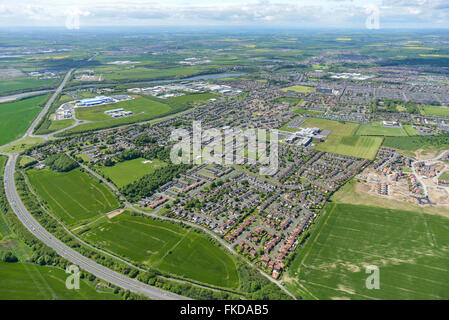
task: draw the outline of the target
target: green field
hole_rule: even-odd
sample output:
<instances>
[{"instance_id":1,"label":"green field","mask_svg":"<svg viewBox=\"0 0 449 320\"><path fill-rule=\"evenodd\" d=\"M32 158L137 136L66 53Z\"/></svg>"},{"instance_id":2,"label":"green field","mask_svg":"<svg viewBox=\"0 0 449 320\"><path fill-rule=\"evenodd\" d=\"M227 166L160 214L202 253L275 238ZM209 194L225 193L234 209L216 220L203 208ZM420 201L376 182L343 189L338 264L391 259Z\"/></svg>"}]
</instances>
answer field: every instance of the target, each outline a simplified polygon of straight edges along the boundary
<instances>
[{"instance_id":1,"label":"green field","mask_svg":"<svg viewBox=\"0 0 449 320\"><path fill-rule=\"evenodd\" d=\"M132 100L124 101L112 104L104 105L93 107L80 107L76 108L76 117L81 120L96 121L113 120L111 121L117 120L104 113L105 111L120 108L122 108L127 111L132 111L134 114L126 118L130 118L145 115L145 117L149 119L158 117L170 111L171 107L167 104L142 97L137 98Z\"/></svg>"},{"instance_id":2,"label":"green field","mask_svg":"<svg viewBox=\"0 0 449 320\"><path fill-rule=\"evenodd\" d=\"M13 102L1 103L0 106L0 145L2 145L12 141L22 136L30 125L42 108L38 105L46 100L46 95L42 95Z\"/></svg>"},{"instance_id":3,"label":"green field","mask_svg":"<svg viewBox=\"0 0 449 320\"><path fill-rule=\"evenodd\" d=\"M80 279L80 290L68 290L65 285L66 280L68 275L63 270L52 267L46 267L26 262L20 263L8 263L0 262L1 285L0 288L0 300L68 300L72 299L79 300L102 300L119 299L120 297L112 293L100 292L95 289L92 285L85 280Z\"/></svg>"},{"instance_id":4,"label":"green field","mask_svg":"<svg viewBox=\"0 0 449 320\"><path fill-rule=\"evenodd\" d=\"M108 177L119 187L124 186L138 179L147 174L153 173L158 168L166 164L158 159L152 160L152 163L143 163L148 160L141 158L130 160L118 163L113 166L109 167L101 167L99 168L104 175Z\"/></svg>"},{"instance_id":5,"label":"green field","mask_svg":"<svg viewBox=\"0 0 449 320\"><path fill-rule=\"evenodd\" d=\"M385 127L378 123L374 124L364 124L359 127L356 133L357 135L366 136L407 136L407 135L406 131L402 128L395 128Z\"/></svg>"},{"instance_id":6,"label":"green field","mask_svg":"<svg viewBox=\"0 0 449 320\"><path fill-rule=\"evenodd\" d=\"M28 138L17 141L11 144L0 149L1 152L8 153L13 153L11 152L18 153L23 152L34 146L43 142L45 140L42 138L36 137L34 138Z\"/></svg>"},{"instance_id":7,"label":"green field","mask_svg":"<svg viewBox=\"0 0 449 320\"><path fill-rule=\"evenodd\" d=\"M415 136L419 135L419 132L411 125L403 125L403 129L404 129L408 136Z\"/></svg>"},{"instance_id":8,"label":"green field","mask_svg":"<svg viewBox=\"0 0 449 320\"><path fill-rule=\"evenodd\" d=\"M76 122L72 119L65 119L63 120L52 120L50 125L48 128L48 130L53 131L57 131L68 127L74 124Z\"/></svg>"},{"instance_id":9,"label":"green field","mask_svg":"<svg viewBox=\"0 0 449 320\"><path fill-rule=\"evenodd\" d=\"M36 91L41 89L45 89L55 87L60 79L45 79L41 80L33 78L17 78L15 79L5 80L1 80L0 92L0 96L7 95L8 93L23 92L23 90L28 91Z\"/></svg>"},{"instance_id":10,"label":"green field","mask_svg":"<svg viewBox=\"0 0 449 320\"><path fill-rule=\"evenodd\" d=\"M361 158L374 159L381 144L382 144L383 138L382 137L360 136L354 136L355 133L359 125L355 123L345 122L346 123L331 120L315 118L307 118L302 127L317 127L324 130L331 130L331 133L324 142L318 143L316 149L322 151Z\"/></svg>"},{"instance_id":11,"label":"green field","mask_svg":"<svg viewBox=\"0 0 449 320\"><path fill-rule=\"evenodd\" d=\"M442 149L449 148L449 136L412 136L408 137L385 137L383 144L384 146L397 149L409 151L415 151L419 149L422 149L430 152L437 151Z\"/></svg>"},{"instance_id":12,"label":"green field","mask_svg":"<svg viewBox=\"0 0 449 320\"><path fill-rule=\"evenodd\" d=\"M437 116L448 117L449 115L449 107L443 106L436 106L426 105L421 107L422 109L422 113L425 115L430 115Z\"/></svg>"},{"instance_id":13,"label":"green field","mask_svg":"<svg viewBox=\"0 0 449 320\"><path fill-rule=\"evenodd\" d=\"M239 282L236 267L232 257L212 243L203 236L190 229L186 229L174 224L147 218L123 214L110 220L104 219L82 235L86 240L114 253L138 263L143 263L159 270L201 282L217 286L231 288L238 288Z\"/></svg>"},{"instance_id":14,"label":"green field","mask_svg":"<svg viewBox=\"0 0 449 320\"><path fill-rule=\"evenodd\" d=\"M422 214L410 211L394 210L376 207L332 203L327 206L306 243L303 247L298 248L296 256L289 269L289 278L294 280L289 281L287 286L300 296L308 299L449 299L449 260L447 244L449 240L449 219L438 215ZM364 284L369 274L364 273L367 265L377 265L380 272L380 289L367 289Z\"/></svg>"},{"instance_id":15,"label":"green field","mask_svg":"<svg viewBox=\"0 0 449 320\"><path fill-rule=\"evenodd\" d=\"M30 181L33 187L41 198L47 202L52 212L58 216L65 224L70 225L80 224L88 220L106 213L118 207L119 203L115 198L112 192L104 185L93 179L86 173L82 172L78 169L62 173L58 173L46 169L38 171L34 169L27 172Z\"/></svg>"},{"instance_id":16,"label":"green field","mask_svg":"<svg viewBox=\"0 0 449 320\"><path fill-rule=\"evenodd\" d=\"M176 102L180 103L184 103L201 102L209 100L207 99L217 98L218 96L214 94L210 93L199 93L197 94L189 94L171 98L167 99L167 100Z\"/></svg>"},{"instance_id":17,"label":"green field","mask_svg":"<svg viewBox=\"0 0 449 320\"><path fill-rule=\"evenodd\" d=\"M305 93L314 92L316 91L316 88L315 87L311 87L299 85L295 85L297 86L292 86L281 89L281 91L285 91L283 92L289 91L293 91L301 93Z\"/></svg>"}]
</instances>

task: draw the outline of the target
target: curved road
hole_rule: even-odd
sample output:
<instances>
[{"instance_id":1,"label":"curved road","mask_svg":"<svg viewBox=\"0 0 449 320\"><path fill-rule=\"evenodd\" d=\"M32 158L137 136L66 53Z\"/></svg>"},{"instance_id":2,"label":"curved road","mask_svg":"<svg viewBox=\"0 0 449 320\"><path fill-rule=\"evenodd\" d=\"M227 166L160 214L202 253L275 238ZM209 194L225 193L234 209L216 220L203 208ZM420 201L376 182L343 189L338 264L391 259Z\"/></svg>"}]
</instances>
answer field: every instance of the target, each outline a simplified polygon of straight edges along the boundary
<instances>
[{"instance_id":1,"label":"curved road","mask_svg":"<svg viewBox=\"0 0 449 320\"><path fill-rule=\"evenodd\" d=\"M57 252L60 255L72 263L77 265L82 269L108 282L127 290L144 295L152 299L163 300L181 300L186 298L142 283L135 279L132 279L109 269L85 257L76 251L72 249L54 237L39 224L24 206L17 192L14 177L14 172L18 155L10 155L7 163L5 167L4 180L4 186L7 199L16 215L25 227L40 240Z\"/></svg>"}]
</instances>

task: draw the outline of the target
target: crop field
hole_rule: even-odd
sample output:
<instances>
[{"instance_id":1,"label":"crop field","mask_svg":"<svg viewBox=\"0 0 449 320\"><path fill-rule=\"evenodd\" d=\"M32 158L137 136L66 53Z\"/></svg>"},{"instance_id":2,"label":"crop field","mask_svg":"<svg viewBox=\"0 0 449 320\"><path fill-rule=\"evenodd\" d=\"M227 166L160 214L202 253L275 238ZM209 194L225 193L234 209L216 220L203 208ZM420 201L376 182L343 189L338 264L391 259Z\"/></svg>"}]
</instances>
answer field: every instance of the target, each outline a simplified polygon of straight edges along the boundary
<instances>
[{"instance_id":1,"label":"crop field","mask_svg":"<svg viewBox=\"0 0 449 320\"><path fill-rule=\"evenodd\" d=\"M8 263L0 262L0 273L2 276L0 294L0 299L11 300L19 299L20 300L69 300L73 299L78 300L102 300L119 299L120 297L111 293L101 292L97 291L94 287L85 280L80 279L80 290L67 290L65 283L67 276L64 270L52 267L45 267L26 262L22 263Z\"/></svg>"},{"instance_id":2,"label":"crop field","mask_svg":"<svg viewBox=\"0 0 449 320\"><path fill-rule=\"evenodd\" d=\"M92 218L97 217L110 211L117 208L119 205L112 192L104 185L93 179L86 173L82 172L78 169L62 173L58 173L45 169L40 171L32 170L28 171L28 177L34 189L41 198L47 202L52 212L58 216L66 225L73 225L80 224Z\"/></svg>"},{"instance_id":3,"label":"crop field","mask_svg":"<svg viewBox=\"0 0 449 320\"><path fill-rule=\"evenodd\" d=\"M393 210L384 208L332 203L327 206L315 227L312 234L303 247L299 247L295 258L289 269L289 281L287 286L305 299L449 299L449 257L447 244L449 240L449 219L438 215L417 213L412 211ZM371 264L379 268L380 289L368 289L365 284L368 276L365 269Z\"/></svg>"},{"instance_id":4,"label":"crop field","mask_svg":"<svg viewBox=\"0 0 449 320\"><path fill-rule=\"evenodd\" d=\"M449 107L442 106L438 106L426 105L422 107L423 114L426 115L440 116L444 117L448 117L449 115Z\"/></svg>"},{"instance_id":5,"label":"crop field","mask_svg":"<svg viewBox=\"0 0 449 320\"><path fill-rule=\"evenodd\" d=\"M22 136L30 125L42 108L38 105L45 100L46 96L45 95L41 95L30 98L27 98L19 101L3 103L0 104L0 145L2 145L12 141Z\"/></svg>"},{"instance_id":6,"label":"crop field","mask_svg":"<svg viewBox=\"0 0 449 320\"><path fill-rule=\"evenodd\" d=\"M395 128L385 127L380 124L374 124L376 125L368 124L362 124L358 129L356 133L357 135L366 136L407 136L407 135L406 131L402 128Z\"/></svg>"},{"instance_id":7,"label":"crop field","mask_svg":"<svg viewBox=\"0 0 449 320\"><path fill-rule=\"evenodd\" d=\"M316 88L315 87L311 87L305 86L297 85L295 86L288 87L281 89L281 90L285 92L288 91L293 91L301 93L305 93L314 92L316 91Z\"/></svg>"},{"instance_id":8,"label":"crop field","mask_svg":"<svg viewBox=\"0 0 449 320\"><path fill-rule=\"evenodd\" d=\"M234 261L226 252L212 243L203 236L193 231L171 223L140 217L123 214L105 222L98 223L87 232L83 232L82 237L88 241L94 243L111 252L139 263L143 263L159 270L201 282L221 287L234 288L238 287L239 282Z\"/></svg>"},{"instance_id":9,"label":"crop field","mask_svg":"<svg viewBox=\"0 0 449 320\"><path fill-rule=\"evenodd\" d=\"M170 111L171 107L167 104L156 101L142 97L137 98L132 100L124 101L112 104L104 105L93 107L80 107L76 108L76 114L77 118L81 120L98 121L110 120L114 121L115 119L108 115L104 113L105 111L120 108L122 108L127 111L132 111L134 114L126 118L134 117L140 115L145 115L146 118L150 119L164 114Z\"/></svg>"},{"instance_id":10,"label":"crop field","mask_svg":"<svg viewBox=\"0 0 449 320\"><path fill-rule=\"evenodd\" d=\"M108 177L119 187L124 186L138 179L147 174L153 173L156 170L162 166L165 166L165 163L159 160L155 159L150 161L142 158L135 159L117 163L113 166L109 167L104 167L98 168Z\"/></svg>"}]
</instances>

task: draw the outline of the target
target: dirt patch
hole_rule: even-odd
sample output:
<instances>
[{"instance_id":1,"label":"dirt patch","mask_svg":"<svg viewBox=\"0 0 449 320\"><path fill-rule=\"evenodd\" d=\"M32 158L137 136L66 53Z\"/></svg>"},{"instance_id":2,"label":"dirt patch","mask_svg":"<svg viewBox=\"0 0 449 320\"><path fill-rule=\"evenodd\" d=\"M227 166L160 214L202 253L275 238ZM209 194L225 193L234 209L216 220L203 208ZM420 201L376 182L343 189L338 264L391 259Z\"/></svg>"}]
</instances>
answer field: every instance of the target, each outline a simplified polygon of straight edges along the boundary
<instances>
[{"instance_id":1,"label":"dirt patch","mask_svg":"<svg viewBox=\"0 0 449 320\"><path fill-rule=\"evenodd\" d=\"M124 209L118 209L113 211L112 210L109 214L108 212L107 216L110 220L111 219L119 215L124 212Z\"/></svg>"}]
</instances>

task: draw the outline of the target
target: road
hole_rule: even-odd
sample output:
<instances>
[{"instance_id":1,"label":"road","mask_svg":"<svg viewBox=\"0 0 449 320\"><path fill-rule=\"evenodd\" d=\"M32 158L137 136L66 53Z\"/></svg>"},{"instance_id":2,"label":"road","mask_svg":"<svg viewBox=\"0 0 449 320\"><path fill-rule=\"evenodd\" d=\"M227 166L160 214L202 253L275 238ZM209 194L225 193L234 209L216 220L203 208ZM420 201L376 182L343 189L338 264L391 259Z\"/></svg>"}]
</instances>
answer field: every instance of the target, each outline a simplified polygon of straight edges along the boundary
<instances>
[{"instance_id":1,"label":"road","mask_svg":"<svg viewBox=\"0 0 449 320\"><path fill-rule=\"evenodd\" d=\"M24 206L17 192L14 177L14 172L18 155L10 155L7 163L5 167L4 180L4 187L7 198L13 210L19 219L26 228L41 241L54 250L61 256L77 266L101 279L127 290L147 296L151 299L164 300L183 300L187 298L141 283L135 279L129 278L121 274L111 270L85 257L76 251L67 246L59 240L54 237L39 224Z\"/></svg>"},{"instance_id":2,"label":"road","mask_svg":"<svg viewBox=\"0 0 449 320\"><path fill-rule=\"evenodd\" d=\"M28 92L17 94L6 96L1 96L0 99L0 103L15 101L15 100L27 97L43 94L53 91L51 90L39 90L41 91L36 91Z\"/></svg>"},{"instance_id":3,"label":"road","mask_svg":"<svg viewBox=\"0 0 449 320\"><path fill-rule=\"evenodd\" d=\"M33 132L35 128L48 111L50 107L60 92L61 92L74 70L75 69L70 69L65 76L63 80L59 86L55 91L51 97L47 102L44 107L28 129L25 134L25 137L31 137L33 136Z\"/></svg>"}]
</instances>

